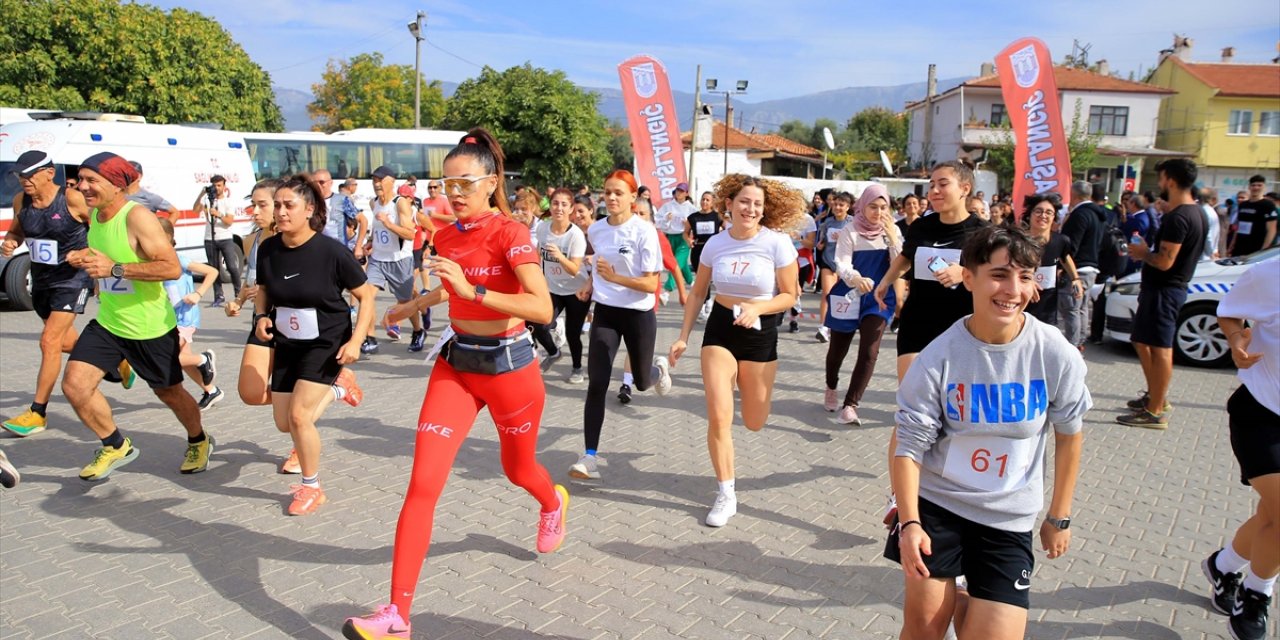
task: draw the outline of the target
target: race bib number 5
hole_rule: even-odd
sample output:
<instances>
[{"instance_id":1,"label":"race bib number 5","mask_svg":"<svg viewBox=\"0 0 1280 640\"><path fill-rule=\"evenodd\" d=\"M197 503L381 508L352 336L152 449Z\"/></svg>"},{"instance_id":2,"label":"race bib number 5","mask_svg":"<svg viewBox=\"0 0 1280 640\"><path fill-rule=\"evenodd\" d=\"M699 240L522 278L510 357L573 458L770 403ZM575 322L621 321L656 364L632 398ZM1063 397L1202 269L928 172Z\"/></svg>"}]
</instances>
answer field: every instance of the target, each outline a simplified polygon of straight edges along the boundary
<instances>
[{"instance_id":1,"label":"race bib number 5","mask_svg":"<svg viewBox=\"0 0 1280 640\"><path fill-rule=\"evenodd\" d=\"M107 277L98 280L98 288L100 294L122 295L127 294L133 294L135 291L132 281L123 278Z\"/></svg>"},{"instance_id":2,"label":"race bib number 5","mask_svg":"<svg viewBox=\"0 0 1280 640\"><path fill-rule=\"evenodd\" d=\"M1031 464L1036 439L1015 439L987 436L955 436L951 440L943 470L943 476L959 484L978 490L997 492L1006 492L1020 488L1027 483L1027 471Z\"/></svg>"},{"instance_id":3,"label":"race bib number 5","mask_svg":"<svg viewBox=\"0 0 1280 640\"><path fill-rule=\"evenodd\" d=\"M59 264L58 257L58 241L49 239L27 239L26 242L31 257L31 261L35 263L49 265L55 265Z\"/></svg>"},{"instance_id":4,"label":"race bib number 5","mask_svg":"<svg viewBox=\"0 0 1280 640\"><path fill-rule=\"evenodd\" d=\"M312 308L299 308L278 307L276 311L276 319L274 325L282 334L291 339L298 340L309 340L318 338L318 323L316 309Z\"/></svg>"}]
</instances>

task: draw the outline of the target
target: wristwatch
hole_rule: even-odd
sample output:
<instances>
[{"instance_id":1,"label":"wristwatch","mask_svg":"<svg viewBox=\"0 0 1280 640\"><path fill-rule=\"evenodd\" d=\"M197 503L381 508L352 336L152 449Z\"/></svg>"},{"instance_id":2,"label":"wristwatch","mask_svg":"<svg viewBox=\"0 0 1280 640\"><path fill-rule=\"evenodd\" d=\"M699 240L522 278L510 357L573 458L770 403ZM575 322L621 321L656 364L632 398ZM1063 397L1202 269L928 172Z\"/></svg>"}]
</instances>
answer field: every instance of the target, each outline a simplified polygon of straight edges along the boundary
<instances>
[{"instance_id":1,"label":"wristwatch","mask_svg":"<svg viewBox=\"0 0 1280 640\"><path fill-rule=\"evenodd\" d=\"M123 279L125 277L124 268L122 264L116 263L118 264L114 264L110 271L110 275L115 278L119 279Z\"/></svg>"},{"instance_id":2,"label":"wristwatch","mask_svg":"<svg viewBox=\"0 0 1280 640\"><path fill-rule=\"evenodd\" d=\"M482 305L482 301L487 292L487 288L482 285L476 285L474 288L474 295L473 302L478 305Z\"/></svg>"},{"instance_id":3,"label":"wristwatch","mask_svg":"<svg viewBox=\"0 0 1280 640\"><path fill-rule=\"evenodd\" d=\"M1047 522L1059 530L1066 530L1070 527L1071 519L1069 515L1061 519L1056 519L1046 514L1046 522Z\"/></svg>"}]
</instances>

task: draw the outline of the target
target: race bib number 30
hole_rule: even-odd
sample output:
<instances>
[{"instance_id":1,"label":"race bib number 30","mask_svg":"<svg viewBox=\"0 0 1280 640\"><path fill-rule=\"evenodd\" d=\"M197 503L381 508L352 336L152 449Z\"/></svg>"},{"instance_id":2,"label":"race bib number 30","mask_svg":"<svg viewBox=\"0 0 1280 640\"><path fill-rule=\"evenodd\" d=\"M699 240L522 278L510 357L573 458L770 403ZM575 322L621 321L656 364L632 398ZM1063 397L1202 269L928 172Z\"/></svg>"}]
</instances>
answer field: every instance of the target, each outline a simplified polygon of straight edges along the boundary
<instances>
[{"instance_id":1,"label":"race bib number 30","mask_svg":"<svg viewBox=\"0 0 1280 640\"><path fill-rule=\"evenodd\" d=\"M1005 492L1020 488L1027 483L1027 471L1030 466L1035 449L1036 439L1015 439L987 436L955 436L951 440L943 470L943 476L961 485L982 491Z\"/></svg>"},{"instance_id":2,"label":"race bib number 30","mask_svg":"<svg viewBox=\"0 0 1280 640\"><path fill-rule=\"evenodd\" d=\"M49 239L27 239L26 242L31 257L31 261L35 263L49 265L55 265L59 264L58 255L58 241Z\"/></svg>"},{"instance_id":3,"label":"race bib number 30","mask_svg":"<svg viewBox=\"0 0 1280 640\"><path fill-rule=\"evenodd\" d=\"M100 294L120 295L127 294L133 294L135 291L132 281L124 278L108 277L98 279L98 288Z\"/></svg>"},{"instance_id":4,"label":"race bib number 30","mask_svg":"<svg viewBox=\"0 0 1280 640\"><path fill-rule=\"evenodd\" d=\"M309 340L318 338L318 324L316 308L299 308L278 307L276 313L275 328L288 338L296 340Z\"/></svg>"}]
</instances>

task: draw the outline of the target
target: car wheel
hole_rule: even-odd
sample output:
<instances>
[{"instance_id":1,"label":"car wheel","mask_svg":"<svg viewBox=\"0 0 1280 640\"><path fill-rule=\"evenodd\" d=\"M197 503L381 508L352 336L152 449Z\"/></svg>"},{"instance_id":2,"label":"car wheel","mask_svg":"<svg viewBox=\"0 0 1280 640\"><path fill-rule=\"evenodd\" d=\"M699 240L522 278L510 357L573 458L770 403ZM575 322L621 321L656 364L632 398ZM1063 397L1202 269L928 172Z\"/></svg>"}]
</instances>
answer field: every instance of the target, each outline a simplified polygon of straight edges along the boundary
<instances>
[{"instance_id":1,"label":"car wheel","mask_svg":"<svg viewBox=\"0 0 1280 640\"><path fill-rule=\"evenodd\" d=\"M1231 361L1228 342L1217 321L1216 303L1203 302L1185 306L1180 312L1175 329L1174 343L1173 347L1175 356L1181 362L1195 366L1210 367L1224 366Z\"/></svg>"},{"instance_id":2,"label":"car wheel","mask_svg":"<svg viewBox=\"0 0 1280 640\"><path fill-rule=\"evenodd\" d=\"M14 257L10 260L4 272L4 290L13 308L24 311L33 309L31 291L30 258L29 254L23 254Z\"/></svg>"}]
</instances>

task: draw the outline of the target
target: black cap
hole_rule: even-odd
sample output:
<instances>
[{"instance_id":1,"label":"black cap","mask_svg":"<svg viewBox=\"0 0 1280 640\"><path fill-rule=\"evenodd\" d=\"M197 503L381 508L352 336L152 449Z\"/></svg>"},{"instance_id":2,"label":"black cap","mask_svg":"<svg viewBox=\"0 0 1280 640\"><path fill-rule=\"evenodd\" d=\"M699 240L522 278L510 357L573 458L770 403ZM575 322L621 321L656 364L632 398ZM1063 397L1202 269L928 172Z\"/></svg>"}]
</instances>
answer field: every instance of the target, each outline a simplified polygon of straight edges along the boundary
<instances>
[{"instance_id":1,"label":"black cap","mask_svg":"<svg viewBox=\"0 0 1280 640\"><path fill-rule=\"evenodd\" d=\"M20 155L14 164L12 171L24 176L30 176L43 169L53 169L54 165L52 159L47 153L37 150L28 150Z\"/></svg>"},{"instance_id":2,"label":"black cap","mask_svg":"<svg viewBox=\"0 0 1280 640\"><path fill-rule=\"evenodd\" d=\"M130 163L136 171L140 174L144 173L142 165L136 161L130 161Z\"/></svg>"},{"instance_id":3,"label":"black cap","mask_svg":"<svg viewBox=\"0 0 1280 640\"><path fill-rule=\"evenodd\" d=\"M385 165L381 165L372 171L371 176L374 180L379 180L388 177L394 177L395 173L391 168Z\"/></svg>"}]
</instances>

